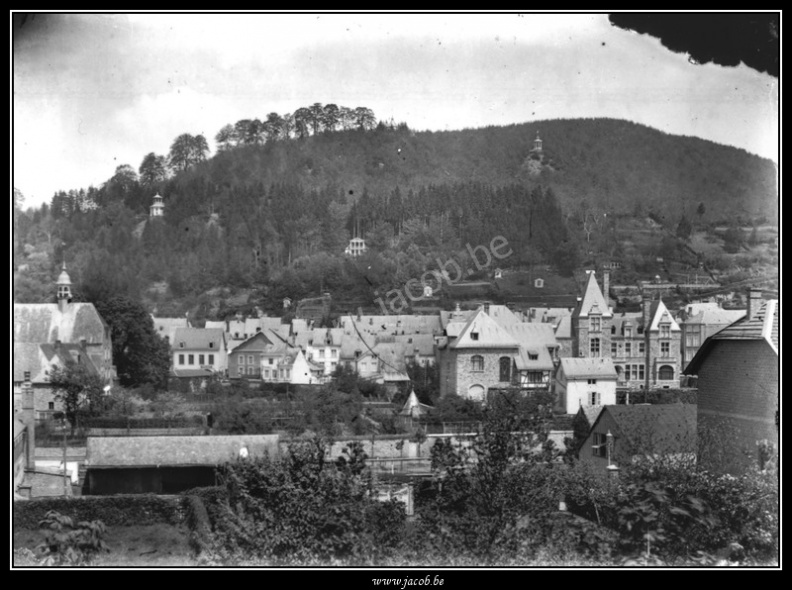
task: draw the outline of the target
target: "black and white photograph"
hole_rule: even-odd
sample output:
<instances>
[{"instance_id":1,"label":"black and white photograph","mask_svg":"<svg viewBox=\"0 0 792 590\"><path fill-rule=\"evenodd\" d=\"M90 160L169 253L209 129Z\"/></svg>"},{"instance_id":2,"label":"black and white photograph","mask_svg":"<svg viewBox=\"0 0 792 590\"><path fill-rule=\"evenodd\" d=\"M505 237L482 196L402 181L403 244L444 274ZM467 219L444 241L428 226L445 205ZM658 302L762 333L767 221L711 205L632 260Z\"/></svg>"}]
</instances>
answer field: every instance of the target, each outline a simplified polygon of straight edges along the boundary
<instances>
[{"instance_id":1,"label":"black and white photograph","mask_svg":"<svg viewBox=\"0 0 792 590\"><path fill-rule=\"evenodd\" d=\"M601 569L780 570L780 12L251 12L11 12L12 344L12 569L262 569L294 573L339 570L362 587L457 586L478 571Z\"/></svg>"}]
</instances>

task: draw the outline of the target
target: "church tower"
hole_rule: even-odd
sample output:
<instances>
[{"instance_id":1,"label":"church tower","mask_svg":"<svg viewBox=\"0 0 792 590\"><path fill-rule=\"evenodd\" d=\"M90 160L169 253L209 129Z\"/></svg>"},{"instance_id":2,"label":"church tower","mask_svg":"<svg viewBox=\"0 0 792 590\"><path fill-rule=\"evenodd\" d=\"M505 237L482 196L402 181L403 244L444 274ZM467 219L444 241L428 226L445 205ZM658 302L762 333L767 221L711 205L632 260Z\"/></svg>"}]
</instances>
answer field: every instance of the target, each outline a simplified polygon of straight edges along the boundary
<instances>
[{"instance_id":1,"label":"church tower","mask_svg":"<svg viewBox=\"0 0 792 590\"><path fill-rule=\"evenodd\" d=\"M57 286L57 298L58 308L61 313L65 312L69 302L72 296L71 291L71 281L66 269L65 261L64 260L62 271L59 276L56 284Z\"/></svg>"}]
</instances>

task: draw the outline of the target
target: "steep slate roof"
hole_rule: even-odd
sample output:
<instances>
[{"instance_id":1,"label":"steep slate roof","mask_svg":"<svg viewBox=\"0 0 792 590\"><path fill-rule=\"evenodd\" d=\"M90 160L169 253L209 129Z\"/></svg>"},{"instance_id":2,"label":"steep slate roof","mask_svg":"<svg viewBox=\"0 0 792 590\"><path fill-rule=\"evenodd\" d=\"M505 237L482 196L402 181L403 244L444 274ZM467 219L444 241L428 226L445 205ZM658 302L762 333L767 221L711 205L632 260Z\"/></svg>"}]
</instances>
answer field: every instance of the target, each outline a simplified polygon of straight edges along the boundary
<instances>
[{"instance_id":1,"label":"steep slate roof","mask_svg":"<svg viewBox=\"0 0 792 590\"><path fill-rule=\"evenodd\" d=\"M75 362L79 359L79 364L84 366L94 373L98 372L94 358L78 344L61 344L58 350L54 344L15 343L14 348L13 371L13 382L19 382L24 381L24 372L30 372L31 383L40 383L48 381L48 375L44 374L54 366L61 368L69 362ZM101 364L101 353L98 359Z\"/></svg>"},{"instance_id":2,"label":"steep slate roof","mask_svg":"<svg viewBox=\"0 0 792 590\"><path fill-rule=\"evenodd\" d=\"M460 322L464 324L475 312L474 310L456 310L450 311L440 310L440 323L443 330L447 330L447 325L451 322Z\"/></svg>"},{"instance_id":3,"label":"steep slate roof","mask_svg":"<svg viewBox=\"0 0 792 590\"><path fill-rule=\"evenodd\" d=\"M403 346L404 354L410 356L416 354L416 349L419 356L432 356L434 353L434 336L430 334L416 334L414 335L394 336L395 341Z\"/></svg>"},{"instance_id":4,"label":"steep slate roof","mask_svg":"<svg viewBox=\"0 0 792 590\"><path fill-rule=\"evenodd\" d=\"M612 314L596 280L594 271L586 271L588 274L587 282L584 290L584 294L580 303L574 313L574 317L587 317L592 313L598 313L605 317L610 317Z\"/></svg>"},{"instance_id":5,"label":"steep slate roof","mask_svg":"<svg viewBox=\"0 0 792 590\"><path fill-rule=\"evenodd\" d=\"M605 406L603 405L594 405L590 406L581 406L578 413L583 415L590 426L594 424Z\"/></svg>"},{"instance_id":6,"label":"steep slate roof","mask_svg":"<svg viewBox=\"0 0 792 590\"><path fill-rule=\"evenodd\" d=\"M543 324L539 323L518 323L505 327L506 331L514 337L520 345L530 349L538 347L551 348L556 348L559 346L552 325L548 323Z\"/></svg>"},{"instance_id":7,"label":"steep slate roof","mask_svg":"<svg viewBox=\"0 0 792 590\"><path fill-rule=\"evenodd\" d=\"M425 415L435 408L429 405L420 403L413 389L400 412L400 415L415 417Z\"/></svg>"},{"instance_id":8,"label":"steep slate roof","mask_svg":"<svg viewBox=\"0 0 792 590\"><path fill-rule=\"evenodd\" d=\"M491 304L487 313L499 326L506 328L522 322L522 318L519 317L507 307L503 305L493 305Z\"/></svg>"},{"instance_id":9,"label":"steep slate roof","mask_svg":"<svg viewBox=\"0 0 792 590\"><path fill-rule=\"evenodd\" d=\"M617 376L612 360L608 358L561 358L560 364L565 376L569 379L581 379L585 378L608 379L616 380Z\"/></svg>"},{"instance_id":10,"label":"steep slate roof","mask_svg":"<svg viewBox=\"0 0 792 590\"><path fill-rule=\"evenodd\" d=\"M225 333L220 329L182 328L178 328L175 333L174 338L171 342L171 346L175 350L181 349L181 342L185 343L183 349L205 350L210 351L220 351L225 340ZM210 349L210 343L214 344Z\"/></svg>"},{"instance_id":11,"label":"steep slate roof","mask_svg":"<svg viewBox=\"0 0 792 590\"><path fill-rule=\"evenodd\" d=\"M620 336L624 336L624 326L629 323L634 328L633 337L638 336L638 328L643 327L642 312L623 312L619 314L614 314L611 325L615 328L615 335Z\"/></svg>"},{"instance_id":12,"label":"steep slate roof","mask_svg":"<svg viewBox=\"0 0 792 590\"><path fill-rule=\"evenodd\" d=\"M673 332L681 330L678 324L666 307L662 300L658 300L651 303L649 318L651 318L650 322L649 331L659 331L659 325L661 322L670 323L670 330Z\"/></svg>"},{"instance_id":13,"label":"steep slate roof","mask_svg":"<svg viewBox=\"0 0 792 590\"><path fill-rule=\"evenodd\" d=\"M83 339L90 344L103 344L107 326L92 303L69 303L65 311L61 312L56 304L14 304L14 342L43 343L53 343L57 340L67 343L76 343Z\"/></svg>"},{"instance_id":14,"label":"steep slate roof","mask_svg":"<svg viewBox=\"0 0 792 590\"><path fill-rule=\"evenodd\" d=\"M651 451L653 453L661 453L693 451L697 427L697 406L693 404L641 404L637 405L605 405L592 428L592 431L607 412L616 423L618 432L611 432L617 439L622 436L631 452ZM623 445L617 440L616 444Z\"/></svg>"},{"instance_id":15,"label":"steep slate roof","mask_svg":"<svg viewBox=\"0 0 792 590\"><path fill-rule=\"evenodd\" d=\"M553 362L549 352L546 347L540 346L534 346L526 348L521 346L516 361L516 366L518 370L538 371L548 371L554 368ZM531 359L529 355L535 355L537 359Z\"/></svg>"},{"instance_id":16,"label":"steep slate roof","mask_svg":"<svg viewBox=\"0 0 792 590\"><path fill-rule=\"evenodd\" d=\"M553 322L557 323L562 317L571 317L574 309L559 307L534 307L529 310L529 321L533 323Z\"/></svg>"},{"instance_id":17,"label":"steep slate roof","mask_svg":"<svg viewBox=\"0 0 792 590\"><path fill-rule=\"evenodd\" d=\"M239 450L244 446L248 449L248 457L278 456L278 435L240 435L238 436L184 436L106 437L89 437L87 441L86 467L93 468L149 467L216 465L239 459Z\"/></svg>"},{"instance_id":18,"label":"steep slate roof","mask_svg":"<svg viewBox=\"0 0 792 590\"><path fill-rule=\"evenodd\" d=\"M561 338L566 339L572 339L572 320L571 316L563 316L559 320L555 330L555 335L557 339Z\"/></svg>"},{"instance_id":19,"label":"steep slate roof","mask_svg":"<svg viewBox=\"0 0 792 590\"><path fill-rule=\"evenodd\" d=\"M206 321L204 327L206 329L221 329L225 332L227 326L225 321ZM188 327L186 326L180 326L183 327Z\"/></svg>"},{"instance_id":20,"label":"steep slate roof","mask_svg":"<svg viewBox=\"0 0 792 590\"><path fill-rule=\"evenodd\" d=\"M725 340L732 341L766 341L777 356L779 352L779 300L768 300L763 303L751 319L746 316L708 338L682 373L689 375L697 374L702 364L716 342Z\"/></svg>"},{"instance_id":21,"label":"steep slate roof","mask_svg":"<svg viewBox=\"0 0 792 590\"><path fill-rule=\"evenodd\" d=\"M450 347L456 349L473 348L518 348L519 344L514 337L501 327L481 309L470 318L454 343ZM470 333L478 333L478 340L473 340Z\"/></svg>"}]
</instances>

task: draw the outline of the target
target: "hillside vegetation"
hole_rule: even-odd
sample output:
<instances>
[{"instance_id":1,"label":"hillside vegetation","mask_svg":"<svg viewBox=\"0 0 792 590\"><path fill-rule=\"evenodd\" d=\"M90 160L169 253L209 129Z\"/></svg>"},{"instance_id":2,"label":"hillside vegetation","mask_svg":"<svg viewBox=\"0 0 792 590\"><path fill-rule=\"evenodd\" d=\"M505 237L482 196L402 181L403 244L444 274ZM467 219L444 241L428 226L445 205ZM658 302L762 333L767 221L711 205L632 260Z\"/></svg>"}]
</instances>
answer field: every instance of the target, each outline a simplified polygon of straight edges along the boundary
<instances>
[{"instance_id":1,"label":"hillside vegetation","mask_svg":"<svg viewBox=\"0 0 792 590\"><path fill-rule=\"evenodd\" d=\"M559 120L447 132L413 132L404 124L370 124L340 130L316 128L295 136L274 134L252 143L225 143L213 157L205 159L206 140L185 135L176 139L172 152L184 141L201 139L198 157L172 165L168 175L165 156L147 155L138 172L125 164L101 187L57 192L50 206L21 212L15 192L15 268L15 295L18 301L44 301L52 296L51 284L57 266L66 259L78 297L96 302L121 294L139 299L156 284L147 301L163 315L202 305L196 298L217 287L255 290L251 300L271 311L277 310L283 297L296 299L328 290L354 301L370 301L429 270L442 270L450 259L484 278L469 249L488 244L498 235L507 240L512 254L498 265L520 267L549 264L563 277L579 267L612 257L623 258L617 231L632 220L654 219L670 230L718 224L777 223L776 165L744 151L698 139L675 136L619 119ZM342 256L344 248L354 234L365 237L370 252L355 261ZM148 209L156 192L164 197L165 218L148 220ZM209 301L203 303L204 315L221 316L228 311ZM538 132L544 149L533 149ZM649 251L630 256L655 256Z\"/></svg>"}]
</instances>

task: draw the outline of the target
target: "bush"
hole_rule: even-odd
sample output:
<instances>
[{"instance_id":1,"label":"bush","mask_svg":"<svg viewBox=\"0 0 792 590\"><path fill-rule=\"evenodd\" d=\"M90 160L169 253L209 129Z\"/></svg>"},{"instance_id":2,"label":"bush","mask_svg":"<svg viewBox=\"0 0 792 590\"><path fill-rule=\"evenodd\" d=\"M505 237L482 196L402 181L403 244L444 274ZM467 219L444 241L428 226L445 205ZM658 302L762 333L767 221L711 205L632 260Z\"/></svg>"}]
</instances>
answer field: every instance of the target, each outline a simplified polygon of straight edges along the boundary
<instances>
[{"instance_id":1,"label":"bush","mask_svg":"<svg viewBox=\"0 0 792 590\"><path fill-rule=\"evenodd\" d=\"M144 495L88 496L70 498L58 497L14 502L13 511L13 526L25 529L36 529L50 511L55 511L76 521L100 520L107 526L147 525L159 523L178 524L182 519L180 503L177 499L148 494Z\"/></svg>"},{"instance_id":2,"label":"bush","mask_svg":"<svg viewBox=\"0 0 792 590\"><path fill-rule=\"evenodd\" d=\"M49 566L80 566L89 565L98 553L109 551L103 539L106 529L105 525L100 521L83 521L75 524L72 519L52 510L47 512L44 519L39 523L40 527L47 529L44 542L37 547L36 551L40 559L40 565Z\"/></svg>"}]
</instances>

